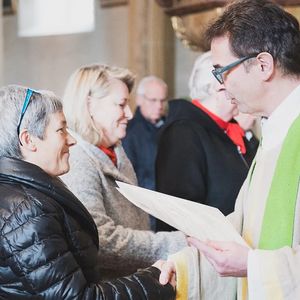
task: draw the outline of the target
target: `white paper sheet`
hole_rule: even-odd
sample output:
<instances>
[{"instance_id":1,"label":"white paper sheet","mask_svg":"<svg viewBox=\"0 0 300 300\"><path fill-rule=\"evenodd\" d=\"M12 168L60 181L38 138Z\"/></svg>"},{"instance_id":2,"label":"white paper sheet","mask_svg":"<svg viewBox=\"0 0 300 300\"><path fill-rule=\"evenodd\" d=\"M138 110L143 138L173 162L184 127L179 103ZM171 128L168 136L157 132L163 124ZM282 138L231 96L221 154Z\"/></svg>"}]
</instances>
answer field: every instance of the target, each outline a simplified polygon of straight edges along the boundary
<instances>
[{"instance_id":1,"label":"white paper sheet","mask_svg":"<svg viewBox=\"0 0 300 300\"><path fill-rule=\"evenodd\" d=\"M240 235L222 213L216 208L190 201L142 188L121 182L117 181L116 182L118 186L117 190L135 205L150 214L190 236L196 237L201 240L234 241L243 245L247 245L246 243Z\"/></svg>"}]
</instances>

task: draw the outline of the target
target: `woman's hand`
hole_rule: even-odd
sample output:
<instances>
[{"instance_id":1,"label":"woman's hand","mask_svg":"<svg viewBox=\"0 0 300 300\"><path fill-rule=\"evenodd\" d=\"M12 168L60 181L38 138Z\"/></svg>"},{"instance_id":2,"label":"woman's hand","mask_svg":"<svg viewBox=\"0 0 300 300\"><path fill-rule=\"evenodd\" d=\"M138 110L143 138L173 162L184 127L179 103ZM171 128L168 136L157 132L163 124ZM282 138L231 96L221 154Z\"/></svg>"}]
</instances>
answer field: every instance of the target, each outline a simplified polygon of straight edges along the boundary
<instances>
[{"instance_id":1,"label":"woman's hand","mask_svg":"<svg viewBox=\"0 0 300 300\"><path fill-rule=\"evenodd\" d=\"M160 260L153 264L154 267L158 268L161 272L159 279L159 282L163 285L170 283L173 287L175 290L176 286L176 271L175 266L173 263L173 262L161 260Z\"/></svg>"}]
</instances>

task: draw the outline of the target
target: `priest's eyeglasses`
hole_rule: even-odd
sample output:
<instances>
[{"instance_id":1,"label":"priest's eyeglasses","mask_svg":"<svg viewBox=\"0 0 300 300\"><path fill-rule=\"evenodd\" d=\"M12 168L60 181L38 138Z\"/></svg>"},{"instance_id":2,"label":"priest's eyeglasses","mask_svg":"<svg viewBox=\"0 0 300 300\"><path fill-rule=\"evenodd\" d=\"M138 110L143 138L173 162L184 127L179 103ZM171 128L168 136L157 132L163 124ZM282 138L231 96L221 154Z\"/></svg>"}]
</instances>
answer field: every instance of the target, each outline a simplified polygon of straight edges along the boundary
<instances>
[{"instance_id":1,"label":"priest's eyeglasses","mask_svg":"<svg viewBox=\"0 0 300 300\"><path fill-rule=\"evenodd\" d=\"M228 71L238 65L251 58L253 58L257 56L257 54L252 54L254 55L251 55L243 57L236 61L228 65L223 67L219 67L212 70L212 73L216 79L217 79L220 84L224 84L224 82L223 73Z\"/></svg>"}]
</instances>

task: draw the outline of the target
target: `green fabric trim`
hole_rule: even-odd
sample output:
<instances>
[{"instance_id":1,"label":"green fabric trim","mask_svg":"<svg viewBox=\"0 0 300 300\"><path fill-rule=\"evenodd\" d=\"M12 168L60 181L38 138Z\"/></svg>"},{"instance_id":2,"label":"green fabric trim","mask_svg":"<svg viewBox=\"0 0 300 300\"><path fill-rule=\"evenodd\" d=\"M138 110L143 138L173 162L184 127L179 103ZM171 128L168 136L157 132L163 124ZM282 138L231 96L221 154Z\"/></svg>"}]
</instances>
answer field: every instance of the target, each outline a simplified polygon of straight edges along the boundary
<instances>
[{"instance_id":1,"label":"green fabric trim","mask_svg":"<svg viewBox=\"0 0 300 300\"><path fill-rule=\"evenodd\" d=\"M300 168L300 115L292 124L284 141L282 147L276 166L269 193L265 209L259 244L259 249L270 249L268 250L278 249L284 246L292 246L294 228L295 210L299 184Z\"/></svg>"}]
</instances>

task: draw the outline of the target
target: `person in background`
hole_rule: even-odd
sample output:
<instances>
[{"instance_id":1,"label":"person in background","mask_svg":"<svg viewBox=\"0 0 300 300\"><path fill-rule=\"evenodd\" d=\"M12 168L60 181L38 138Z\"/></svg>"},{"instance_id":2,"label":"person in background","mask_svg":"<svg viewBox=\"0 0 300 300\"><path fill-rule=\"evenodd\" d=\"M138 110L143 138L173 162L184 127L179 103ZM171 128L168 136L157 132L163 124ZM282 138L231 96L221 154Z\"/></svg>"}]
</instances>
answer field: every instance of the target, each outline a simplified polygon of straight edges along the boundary
<instances>
[{"instance_id":1,"label":"person in background","mask_svg":"<svg viewBox=\"0 0 300 300\"><path fill-rule=\"evenodd\" d=\"M212 65L211 56L211 52L209 51L201 55L196 59L189 81L190 97L193 101L193 99L198 99L202 103L201 98L206 98L209 86L218 89L217 82L216 84L215 79L211 73ZM242 134L246 147L243 152L243 156L247 162L248 165L251 165L253 159L256 153L259 143L256 137L253 132L254 125L257 118L249 114L246 114L236 110L230 122L231 123L237 122L242 129L243 130ZM224 92L222 95L223 102L230 103L231 101L227 97L226 92L224 98ZM229 128L227 130L228 135L232 136ZM231 103L228 107L237 106ZM218 109L222 111L222 106ZM234 125L233 127L239 128ZM229 127L231 127L230 123Z\"/></svg>"},{"instance_id":2,"label":"person in background","mask_svg":"<svg viewBox=\"0 0 300 300\"><path fill-rule=\"evenodd\" d=\"M122 141L125 151L132 164L137 176L139 186L149 189L155 190L155 161L157 149L157 135L159 130L164 123L164 118L166 110L168 89L166 83L160 78L152 76L145 77L139 82L136 93L136 98L137 108L134 116L128 125L126 137Z\"/></svg>"},{"instance_id":3,"label":"person in background","mask_svg":"<svg viewBox=\"0 0 300 300\"><path fill-rule=\"evenodd\" d=\"M127 69L98 64L78 68L70 77L63 97L64 111L71 131L77 140L77 144L70 149L70 171L61 178L86 207L91 214L98 228L100 248L99 254L102 278L111 278L132 273L139 268L148 266L160 258L166 258L168 254L175 252L187 245L185 236L182 232L166 233L154 233L150 231L150 225L149 216L130 202L116 190L116 180L131 184L137 185L135 173L123 149L121 141L125 136L128 123L132 116L129 106L129 94L132 89L134 82L133 74Z\"/></svg>"},{"instance_id":4,"label":"person in background","mask_svg":"<svg viewBox=\"0 0 300 300\"><path fill-rule=\"evenodd\" d=\"M256 136L257 130L258 129L256 125L259 125L261 120L260 118L250 114L239 112L234 118L234 119L244 131L244 139L246 140L247 146L247 152L244 156L250 166L254 158L254 154L256 154L259 145L259 141ZM260 133L258 133L258 136L260 136Z\"/></svg>"},{"instance_id":5,"label":"person in background","mask_svg":"<svg viewBox=\"0 0 300 300\"><path fill-rule=\"evenodd\" d=\"M69 150L77 141L67 132L67 125L60 100L52 93L44 91L36 91L20 86L12 85L0 89L0 128L1 132L0 165L0 251L1 255L0 280L0 299L66 299L108 300L119 299L161 299L169 300L174 299L174 289L169 285L163 286L158 283L159 269L164 263L159 262L126 278L119 278L109 281L101 281L101 273L98 261L99 242L97 228L91 216L83 205L67 188L57 176L69 171Z\"/></svg>"},{"instance_id":6,"label":"person in background","mask_svg":"<svg viewBox=\"0 0 300 300\"><path fill-rule=\"evenodd\" d=\"M224 88L217 84L211 72L212 66L211 53L207 52L196 60L189 84L192 103L185 100L174 100L169 102L169 113L165 124L160 135L156 164L156 185L157 191L196 202L216 207L225 215L232 213L238 192L246 177L252 160L256 151L248 148L248 142L245 138L243 129L237 123L231 120L238 114L237 106L227 99ZM158 219L156 230L174 230L173 228Z\"/></svg>"}]
</instances>

